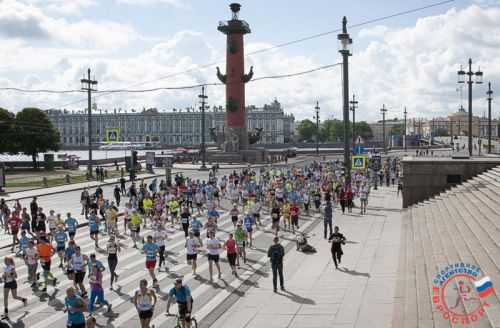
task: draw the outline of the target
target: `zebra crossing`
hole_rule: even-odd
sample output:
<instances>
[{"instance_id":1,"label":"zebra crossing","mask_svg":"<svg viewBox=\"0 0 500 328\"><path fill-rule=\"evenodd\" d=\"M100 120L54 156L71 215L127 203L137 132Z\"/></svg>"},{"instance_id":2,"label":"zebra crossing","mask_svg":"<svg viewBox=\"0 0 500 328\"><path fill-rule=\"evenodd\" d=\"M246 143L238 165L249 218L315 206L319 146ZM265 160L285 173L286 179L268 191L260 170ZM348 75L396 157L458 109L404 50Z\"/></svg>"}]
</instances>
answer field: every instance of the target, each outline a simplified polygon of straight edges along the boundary
<instances>
[{"instance_id":1,"label":"zebra crossing","mask_svg":"<svg viewBox=\"0 0 500 328\"><path fill-rule=\"evenodd\" d=\"M182 275L186 284L190 286L194 297L193 312L201 327L208 327L209 323L204 322L204 318L233 292L243 296L238 289L244 284L248 284L248 279L254 275L266 275L265 268L267 262L267 249L272 242L273 234L269 215L264 215L264 226L254 232L254 247L247 250L247 264L242 263L238 278L233 277L224 254L221 254L221 264L222 278L209 283L208 261L201 253L198 259L198 276L192 276L191 268L185 261L184 231L177 231L170 235L166 243L167 272L157 272L157 278L160 285L157 304L152 322L157 327L169 327L174 325L173 318L164 315L166 307L166 297L175 277ZM131 300L138 287L139 280L145 278L151 283L149 275L145 267L145 256L140 250L132 248L133 242L128 238L119 239L122 248L117 269L118 280L113 291L109 290L109 270L104 271L103 284L106 299L113 305L113 311L109 313L98 307L95 312L98 325L102 327L139 327L137 312ZM27 269L21 258L15 258L18 275L18 294L29 299L27 308L10 300L10 324L14 327L50 328L65 327L66 315L63 311L65 288L72 286L72 282L66 278L64 271L58 268L59 260L56 254L52 260L53 267L52 272L59 282L55 287L48 286L46 294L40 291L34 293L26 282L27 278ZM79 228L75 241L81 248L83 254L95 253L98 259L107 267L107 254L101 250L94 251L94 242L89 237L87 228ZM234 229L227 210L224 211L219 220L219 227L217 237L223 240L227 239L227 234ZM316 214L300 220L301 230L314 227L319 221ZM290 233L283 233L282 244L295 243L295 237ZM100 238L100 246L104 247L107 240L105 236ZM151 231L147 229L140 234L145 236ZM176 313L176 305L174 304L170 311ZM86 278L85 285L89 286Z\"/></svg>"}]
</instances>

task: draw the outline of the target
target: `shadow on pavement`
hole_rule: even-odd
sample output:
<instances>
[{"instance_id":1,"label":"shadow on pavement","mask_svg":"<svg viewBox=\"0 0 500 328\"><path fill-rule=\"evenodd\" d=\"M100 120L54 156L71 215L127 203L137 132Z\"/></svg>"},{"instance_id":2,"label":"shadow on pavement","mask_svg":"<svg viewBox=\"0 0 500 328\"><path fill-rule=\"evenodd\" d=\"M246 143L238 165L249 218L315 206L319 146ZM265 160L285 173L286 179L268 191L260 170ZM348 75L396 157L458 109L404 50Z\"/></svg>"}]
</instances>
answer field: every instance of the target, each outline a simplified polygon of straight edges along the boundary
<instances>
[{"instance_id":1,"label":"shadow on pavement","mask_svg":"<svg viewBox=\"0 0 500 328\"><path fill-rule=\"evenodd\" d=\"M345 267L344 267L337 269L340 271L346 273L350 275L357 276L363 276L369 278L371 277L369 273L366 273L358 272L354 270L350 270Z\"/></svg>"},{"instance_id":2,"label":"shadow on pavement","mask_svg":"<svg viewBox=\"0 0 500 328\"><path fill-rule=\"evenodd\" d=\"M307 298L301 296L290 291L286 290L284 291L278 292L278 294L284 296L297 303L301 304L314 305L316 304L314 300Z\"/></svg>"}]
</instances>

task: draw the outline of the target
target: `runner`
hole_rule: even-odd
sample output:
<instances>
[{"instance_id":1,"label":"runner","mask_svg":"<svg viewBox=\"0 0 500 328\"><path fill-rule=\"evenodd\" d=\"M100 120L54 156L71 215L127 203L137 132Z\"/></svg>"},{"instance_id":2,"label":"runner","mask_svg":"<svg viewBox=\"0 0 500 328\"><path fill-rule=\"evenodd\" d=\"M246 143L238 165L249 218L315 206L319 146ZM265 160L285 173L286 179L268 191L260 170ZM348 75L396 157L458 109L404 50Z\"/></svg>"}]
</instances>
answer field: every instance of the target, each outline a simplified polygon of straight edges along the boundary
<instances>
[{"instance_id":1,"label":"runner","mask_svg":"<svg viewBox=\"0 0 500 328\"><path fill-rule=\"evenodd\" d=\"M153 238L150 234L149 236L148 234L146 243L143 245L143 249L146 255L146 266L153 281L153 287L155 288L159 288L159 285L154 271L156 266L156 258L157 254L159 251L159 247L157 244L153 243Z\"/></svg>"},{"instance_id":2,"label":"runner","mask_svg":"<svg viewBox=\"0 0 500 328\"><path fill-rule=\"evenodd\" d=\"M60 225L62 226L59 226L57 232L56 231L54 235L54 239L56 242L56 251L58 254L60 261L59 268L63 268L64 255L66 246L66 243L68 239L68 237L65 231L64 230L64 226Z\"/></svg>"},{"instance_id":3,"label":"runner","mask_svg":"<svg viewBox=\"0 0 500 328\"><path fill-rule=\"evenodd\" d=\"M129 228L131 232L131 236L133 243L133 248L137 248L137 242L140 238L141 217L137 210L133 209L131 217L129 223Z\"/></svg>"},{"instance_id":4,"label":"runner","mask_svg":"<svg viewBox=\"0 0 500 328\"><path fill-rule=\"evenodd\" d=\"M360 193L360 207L361 211L360 214L366 214L366 210L368 202L369 187L368 186L366 182L364 182L361 188Z\"/></svg>"},{"instance_id":5,"label":"runner","mask_svg":"<svg viewBox=\"0 0 500 328\"><path fill-rule=\"evenodd\" d=\"M183 231L184 231L185 237L186 238L188 237L189 225L190 218L191 216L188 207L184 207L183 211L181 214L181 223Z\"/></svg>"},{"instance_id":6,"label":"runner","mask_svg":"<svg viewBox=\"0 0 500 328\"><path fill-rule=\"evenodd\" d=\"M284 230L286 231L288 226L288 229L291 229L292 227L291 223L290 208L291 207L288 201L286 200L285 200L282 206L282 211Z\"/></svg>"},{"instance_id":7,"label":"runner","mask_svg":"<svg viewBox=\"0 0 500 328\"><path fill-rule=\"evenodd\" d=\"M74 281L75 287L79 288L80 294L82 297L86 297L87 293L84 284L83 286L83 282L86 272L86 268L89 260L87 256L81 253L81 247L76 245L75 252L71 257L70 268L74 273Z\"/></svg>"},{"instance_id":8,"label":"runner","mask_svg":"<svg viewBox=\"0 0 500 328\"><path fill-rule=\"evenodd\" d=\"M239 277L238 276L236 269L236 261L237 255L236 242L233 238L233 234L229 232L229 236L224 245L227 254L228 262L231 268L232 272L232 273L235 277Z\"/></svg>"},{"instance_id":9,"label":"runner","mask_svg":"<svg viewBox=\"0 0 500 328\"><path fill-rule=\"evenodd\" d=\"M233 205L233 207L230 211L231 220L233 224L233 225L235 228L238 221L239 211L235 202Z\"/></svg>"},{"instance_id":10,"label":"runner","mask_svg":"<svg viewBox=\"0 0 500 328\"><path fill-rule=\"evenodd\" d=\"M331 246L331 250L332 256L334 263L336 269L338 269L338 264L340 264L342 255L343 255L342 246L345 242L346 238L345 239L344 235L339 232L339 227L335 226L333 235L332 233L328 240L332 244Z\"/></svg>"},{"instance_id":11,"label":"runner","mask_svg":"<svg viewBox=\"0 0 500 328\"><path fill-rule=\"evenodd\" d=\"M88 217L89 223L88 225L89 227L90 238L95 241L94 242L96 248L99 248L98 243L99 232L99 228L100 220L95 211L93 210Z\"/></svg>"},{"instance_id":12,"label":"runner","mask_svg":"<svg viewBox=\"0 0 500 328\"><path fill-rule=\"evenodd\" d=\"M191 291L189 287L182 282L182 278L177 278L175 281L174 286L169 292L169 296L167 301L166 310L166 315L171 315L169 311L172 300L174 298L178 305L179 316L181 321L182 328L191 328L191 315L193 303L193 299L191 295Z\"/></svg>"},{"instance_id":13,"label":"runner","mask_svg":"<svg viewBox=\"0 0 500 328\"><path fill-rule=\"evenodd\" d=\"M78 223L76 219L71 216L71 212L70 214L68 211L66 221L65 219L64 224L68 232L68 233L70 240L74 240L74 237L76 234Z\"/></svg>"},{"instance_id":14,"label":"runner","mask_svg":"<svg viewBox=\"0 0 500 328\"><path fill-rule=\"evenodd\" d=\"M299 229L299 219L300 209L297 203L295 202L291 205L290 209L291 223L292 229L292 233L295 233L295 228Z\"/></svg>"},{"instance_id":15,"label":"runner","mask_svg":"<svg viewBox=\"0 0 500 328\"><path fill-rule=\"evenodd\" d=\"M271 211L272 227L272 228L274 231L275 236L277 236L279 231L280 211L279 204L282 202L277 201L275 202L274 203Z\"/></svg>"},{"instance_id":16,"label":"runner","mask_svg":"<svg viewBox=\"0 0 500 328\"><path fill-rule=\"evenodd\" d=\"M94 263L90 272L89 279L91 293L88 308L89 313L92 317L94 309L94 304L96 300L102 305L107 305L107 312L111 312L112 304L107 301L104 297L104 290L102 286L102 273L97 264Z\"/></svg>"},{"instance_id":17,"label":"runner","mask_svg":"<svg viewBox=\"0 0 500 328\"><path fill-rule=\"evenodd\" d=\"M50 270L51 270L51 257L54 255L55 251L52 245L48 241L47 236L41 236L38 241L37 250L38 255L40 259L42 270L43 268L44 282L44 286L42 290L43 292L47 292L47 286L49 281L53 281L52 282L55 287L57 280L52 274Z\"/></svg>"},{"instance_id":18,"label":"runner","mask_svg":"<svg viewBox=\"0 0 500 328\"><path fill-rule=\"evenodd\" d=\"M193 232L189 232L189 238L187 239L185 244L187 260L188 265L192 265L192 271L193 275L197 275L196 271L197 267L197 257L198 249L202 246L199 242L199 237L196 237Z\"/></svg>"},{"instance_id":19,"label":"runner","mask_svg":"<svg viewBox=\"0 0 500 328\"><path fill-rule=\"evenodd\" d=\"M249 242L249 247L253 247L253 226L255 223L249 213L247 212L244 218L243 222L245 229L247 237L246 238Z\"/></svg>"},{"instance_id":20,"label":"runner","mask_svg":"<svg viewBox=\"0 0 500 328\"><path fill-rule=\"evenodd\" d=\"M120 244L117 241L116 243L115 236L110 234L109 239L106 248L108 256L108 265L110 272L111 277L110 280L110 290L113 290L113 285L114 281L117 281L119 276L117 275L115 271L118 263L118 254L121 250Z\"/></svg>"},{"instance_id":21,"label":"runner","mask_svg":"<svg viewBox=\"0 0 500 328\"><path fill-rule=\"evenodd\" d=\"M237 256L236 260L238 268L240 267L240 263L239 261L240 257L243 257L243 262L246 263L246 249L245 251L246 244L248 237L246 231L242 227L242 225L239 221L238 223L234 233L237 249Z\"/></svg>"},{"instance_id":22,"label":"runner","mask_svg":"<svg viewBox=\"0 0 500 328\"><path fill-rule=\"evenodd\" d=\"M4 284L4 290L3 294L4 302L4 311L2 319L8 319L8 302L9 292L11 293L13 298L22 302L25 307L27 304L27 299L17 296L17 274L15 268L15 264L13 258L9 257L4 257L4 271L2 277Z\"/></svg>"},{"instance_id":23,"label":"runner","mask_svg":"<svg viewBox=\"0 0 500 328\"><path fill-rule=\"evenodd\" d=\"M211 284L213 281L213 265L215 262L215 265L218 271L218 279L222 278L219 262L219 254L222 247L220 241L216 239L215 240L215 235L214 231L209 233L209 237L207 240L206 245L208 252L209 271L210 279Z\"/></svg>"},{"instance_id":24,"label":"runner","mask_svg":"<svg viewBox=\"0 0 500 328\"><path fill-rule=\"evenodd\" d=\"M165 260L165 241L167 238L167 232L164 225L160 223L160 224L153 232L153 239L156 245L158 245L158 255L160 260L158 264L158 272L161 272L161 265L165 266L165 272L169 271L168 270L167 263Z\"/></svg>"},{"instance_id":25,"label":"runner","mask_svg":"<svg viewBox=\"0 0 500 328\"><path fill-rule=\"evenodd\" d=\"M33 288L37 287L37 270L39 257L33 240L30 240L28 244L28 248L26 250L24 255L24 259L28 269L28 282L31 283L31 287Z\"/></svg>"},{"instance_id":26,"label":"runner","mask_svg":"<svg viewBox=\"0 0 500 328\"><path fill-rule=\"evenodd\" d=\"M76 294L75 290L72 286L66 289L65 305L64 312L68 312L67 325L68 328L86 328L85 319L83 312L87 311L87 305L85 299Z\"/></svg>"},{"instance_id":27,"label":"runner","mask_svg":"<svg viewBox=\"0 0 500 328\"><path fill-rule=\"evenodd\" d=\"M155 292L147 287L148 284L146 279L142 279L139 284L139 290L135 292L133 302L138 312L141 328L150 328L150 322L153 315L155 306L157 302L157 297Z\"/></svg>"},{"instance_id":28,"label":"runner","mask_svg":"<svg viewBox=\"0 0 500 328\"><path fill-rule=\"evenodd\" d=\"M19 243L18 237L19 229L19 228L21 224L21 220L19 216L19 211L15 210L11 212L11 216L10 217L7 221L8 227L9 225L10 232L12 235L12 243L11 252L14 252L15 248L15 245Z\"/></svg>"}]
</instances>

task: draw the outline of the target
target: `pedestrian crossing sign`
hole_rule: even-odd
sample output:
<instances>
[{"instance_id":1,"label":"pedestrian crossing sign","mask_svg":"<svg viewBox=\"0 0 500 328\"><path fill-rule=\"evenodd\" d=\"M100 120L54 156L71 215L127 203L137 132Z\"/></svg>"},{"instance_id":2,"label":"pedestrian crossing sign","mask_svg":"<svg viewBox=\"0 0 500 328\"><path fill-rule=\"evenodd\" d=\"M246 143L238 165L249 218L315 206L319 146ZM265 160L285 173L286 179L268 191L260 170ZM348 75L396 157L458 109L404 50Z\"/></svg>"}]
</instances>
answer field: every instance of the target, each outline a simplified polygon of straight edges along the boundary
<instances>
[{"instance_id":1,"label":"pedestrian crossing sign","mask_svg":"<svg viewBox=\"0 0 500 328\"><path fill-rule=\"evenodd\" d=\"M120 141L120 129L118 128L106 128L105 130L106 142L107 144L111 144L116 143Z\"/></svg>"},{"instance_id":2,"label":"pedestrian crossing sign","mask_svg":"<svg viewBox=\"0 0 500 328\"><path fill-rule=\"evenodd\" d=\"M366 161L367 157L365 156L353 156L352 159L352 169L363 170L365 169L366 165Z\"/></svg>"}]
</instances>

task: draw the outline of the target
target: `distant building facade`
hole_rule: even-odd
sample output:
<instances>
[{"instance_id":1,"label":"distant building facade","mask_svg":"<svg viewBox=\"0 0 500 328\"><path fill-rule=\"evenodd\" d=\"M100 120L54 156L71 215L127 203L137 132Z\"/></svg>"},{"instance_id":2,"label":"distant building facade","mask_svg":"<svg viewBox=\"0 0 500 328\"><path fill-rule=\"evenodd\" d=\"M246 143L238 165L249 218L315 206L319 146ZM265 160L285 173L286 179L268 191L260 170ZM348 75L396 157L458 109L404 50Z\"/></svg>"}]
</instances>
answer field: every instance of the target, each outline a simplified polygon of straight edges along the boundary
<instances>
[{"instance_id":1,"label":"distant building facade","mask_svg":"<svg viewBox=\"0 0 500 328\"><path fill-rule=\"evenodd\" d=\"M438 136L444 134L448 136L453 134L455 136L468 136L469 132L469 115L462 106L458 111L446 117L438 117L431 120L413 122L411 124L417 132L416 134L427 137L431 135ZM472 135L475 137L488 137L488 118L486 117L473 116L472 121ZM499 122L498 119L492 119L491 124L491 133L493 138L497 138L499 134L498 131L498 126Z\"/></svg>"},{"instance_id":2,"label":"distant building facade","mask_svg":"<svg viewBox=\"0 0 500 328\"><path fill-rule=\"evenodd\" d=\"M116 109L110 112L94 109L92 115L92 129L91 133L92 143L98 144L106 142L106 131L113 130L118 134L118 141L125 142L155 143L166 146L198 146L201 142L201 122L202 116L201 111L190 108L182 110L175 109L171 112L159 112L156 108L145 109L140 112L126 112ZM293 139L294 127L294 116L285 113L280 103L276 99L272 103L259 108L251 105L247 109L247 117L248 131L252 132L257 128L263 128L260 144L280 144L288 142ZM86 111L76 112L70 112L63 110L52 109L47 111L48 117L59 131L61 138L61 145L65 147L82 147L88 145L88 127ZM224 123L224 109L220 107L214 107L205 111L205 137L208 144L213 142L209 131L214 128L218 131L223 131Z\"/></svg>"}]
</instances>

